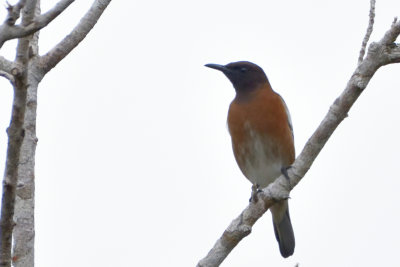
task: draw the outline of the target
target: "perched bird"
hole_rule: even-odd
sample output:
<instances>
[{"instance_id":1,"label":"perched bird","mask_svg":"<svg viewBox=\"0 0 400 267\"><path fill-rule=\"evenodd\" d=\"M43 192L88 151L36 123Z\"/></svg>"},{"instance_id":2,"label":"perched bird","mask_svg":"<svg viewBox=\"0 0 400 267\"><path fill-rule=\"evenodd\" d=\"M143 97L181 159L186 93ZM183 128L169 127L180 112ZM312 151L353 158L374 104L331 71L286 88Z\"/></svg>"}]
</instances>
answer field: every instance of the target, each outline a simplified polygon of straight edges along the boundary
<instances>
[{"instance_id":1,"label":"perched bird","mask_svg":"<svg viewBox=\"0 0 400 267\"><path fill-rule=\"evenodd\" d=\"M236 91L236 95L229 108L228 117L228 127L231 137L234 156L240 169L246 178L253 184L253 188L265 188L283 173L285 174L287 169L293 162L295 158L295 153L293 131L290 114L284 101L279 94L273 91L267 77L262 68L250 62L242 61L230 63L226 65L210 64L204 66L222 71L231 82ZM278 242L281 254L285 258L294 254L295 240L288 209L288 201L284 200L274 205L270 208L272 215L275 235Z\"/></svg>"}]
</instances>

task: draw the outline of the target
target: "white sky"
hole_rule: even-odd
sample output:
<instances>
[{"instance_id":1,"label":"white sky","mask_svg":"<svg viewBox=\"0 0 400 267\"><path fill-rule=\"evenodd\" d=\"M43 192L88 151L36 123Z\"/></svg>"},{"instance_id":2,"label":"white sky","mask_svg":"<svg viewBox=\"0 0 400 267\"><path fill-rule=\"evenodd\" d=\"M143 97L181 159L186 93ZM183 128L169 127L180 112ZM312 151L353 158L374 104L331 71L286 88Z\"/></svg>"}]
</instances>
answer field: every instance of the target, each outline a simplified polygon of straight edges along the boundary
<instances>
[{"instance_id":1,"label":"white sky","mask_svg":"<svg viewBox=\"0 0 400 267\"><path fill-rule=\"evenodd\" d=\"M36 267L93 266L194 266L209 250L228 225L247 205L251 186L241 173L233 157L226 122L227 108L234 95L233 87L222 74L202 66L207 63L225 64L236 60L249 60L263 67L274 89L284 97L292 115L298 154L327 111L330 105L344 88L354 69L368 20L369 1L293 1L243 1L223 0L173 1L113 1L83 43L46 76L39 88L36 173ZM296 238L295 255L285 260L280 256L269 213L256 223L252 234L243 240L221 266L293 266L297 263L308 267L325 266L399 266L400 236L398 154L400 146L399 109L400 65L390 65L379 70L344 122L338 128L303 180L291 193L290 210ZM41 33L40 50L43 54L66 35L88 8L92 1L76 1L63 15ZM0 79L0 161L4 165L7 141L5 131L9 123L13 89L5 79ZM376 19L372 40L379 40L396 16L400 16L400 2L393 0L377 0ZM1 49L0 54L13 60L16 42L9 42ZM43 11L49 9L55 1L42 0ZM5 18L5 10L1 8L0 18Z\"/></svg>"}]
</instances>

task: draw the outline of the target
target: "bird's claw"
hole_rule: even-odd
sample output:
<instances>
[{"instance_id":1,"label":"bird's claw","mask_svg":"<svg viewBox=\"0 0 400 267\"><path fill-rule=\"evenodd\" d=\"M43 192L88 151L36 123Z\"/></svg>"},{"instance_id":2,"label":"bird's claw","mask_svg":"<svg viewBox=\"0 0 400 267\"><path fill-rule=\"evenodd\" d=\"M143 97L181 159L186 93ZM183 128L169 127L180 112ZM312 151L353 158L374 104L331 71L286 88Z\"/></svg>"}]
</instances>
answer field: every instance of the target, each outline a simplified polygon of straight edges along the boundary
<instances>
[{"instance_id":1,"label":"bird's claw","mask_svg":"<svg viewBox=\"0 0 400 267\"><path fill-rule=\"evenodd\" d=\"M292 168L291 164L290 166L284 167L281 168L281 173L283 174L287 181L290 187L292 187L290 181L290 179L288 175L288 169Z\"/></svg>"},{"instance_id":2,"label":"bird's claw","mask_svg":"<svg viewBox=\"0 0 400 267\"><path fill-rule=\"evenodd\" d=\"M263 190L259 189L259 185L257 184L253 184L252 187L252 193L250 198L249 201L250 202L256 203L258 200L258 193L263 192L261 191Z\"/></svg>"}]
</instances>

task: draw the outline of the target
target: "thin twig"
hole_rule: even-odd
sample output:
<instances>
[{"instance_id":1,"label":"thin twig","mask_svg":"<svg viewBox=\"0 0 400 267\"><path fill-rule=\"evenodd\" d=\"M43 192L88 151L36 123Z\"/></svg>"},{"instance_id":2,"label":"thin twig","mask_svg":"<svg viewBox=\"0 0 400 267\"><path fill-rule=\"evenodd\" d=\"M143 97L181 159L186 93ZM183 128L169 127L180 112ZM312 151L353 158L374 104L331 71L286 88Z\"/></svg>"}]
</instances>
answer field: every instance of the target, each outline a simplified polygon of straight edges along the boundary
<instances>
[{"instance_id":1,"label":"thin twig","mask_svg":"<svg viewBox=\"0 0 400 267\"><path fill-rule=\"evenodd\" d=\"M365 53L367 44L372 33L373 29L374 20L375 14L375 0L370 0L370 4L369 21L368 27L366 33L362 42L362 44L358 60L358 65L360 65L363 60Z\"/></svg>"},{"instance_id":2,"label":"thin twig","mask_svg":"<svg viewBox=\"0 0 400 267\"><path fill-rule=\"evenodd\" d=\"M26 0L20 0L17 4L13 5L10 5L7 1L7 9L8 13L5 23L10 26L14 25L20 16L20 12L22 8L23 8L26 2Z\"/></svg>"}]
</instances>

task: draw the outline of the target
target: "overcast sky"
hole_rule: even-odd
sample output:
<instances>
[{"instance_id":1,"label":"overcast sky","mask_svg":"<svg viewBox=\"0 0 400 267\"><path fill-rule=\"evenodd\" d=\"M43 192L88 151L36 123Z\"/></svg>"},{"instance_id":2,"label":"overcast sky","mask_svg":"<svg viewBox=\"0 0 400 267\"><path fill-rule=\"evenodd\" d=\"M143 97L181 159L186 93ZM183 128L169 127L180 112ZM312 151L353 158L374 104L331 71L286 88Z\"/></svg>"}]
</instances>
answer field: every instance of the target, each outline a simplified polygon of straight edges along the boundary
<instances>
[{"instance_id":1,"label":"overcast sky","mask_svg":"<svg viewBox=\"0 0 400 267\"><path fill-rule=\"evenodd\" d=\"M274 89L284 97L292 116L297 154L319 124L333 102L343 89L355 68L361 43L368 23L369 1L311 1L212 0L196 1L114 1L110 4L94 29L77 48L44 78L39 88L37 134L39 139L36 162L36 267L95 266L99 267L152 266L194 266L206 254L226 228L248 203L251 185L240 172L233 157L226 121L228 107L235 94L232 86L221 73L204 67L206 63L227 63L240 60L252 61L264 69ZM399 266L400 214L400 181L397 167L400 144L399 112L400 64L380 68L349 113L349 117L339 126L304 178L291 194L290 209L296 240L296 248L293 256L287 259L281 258L268 211L255 225L252 233L233 250L221 266L259 266L292 267L297 263L304 267ZM75 1L68 10L40 33L40 53L45 53L67 34L91 5L92 1ZM393 0L377 0L374 31L370 40L379 40L390 26L395 16L400 16L400 2ZM13 90L5 79L0 79L0 161L4 165L7 140L5 130L9 123ZM9 42L1 49L0 54L10 59L15 57L15 42ZM48 10L56 1L42 0L42 11ZM0 18L5 18L5 9L0 9Z\"/></svg>"}]
</instances>

